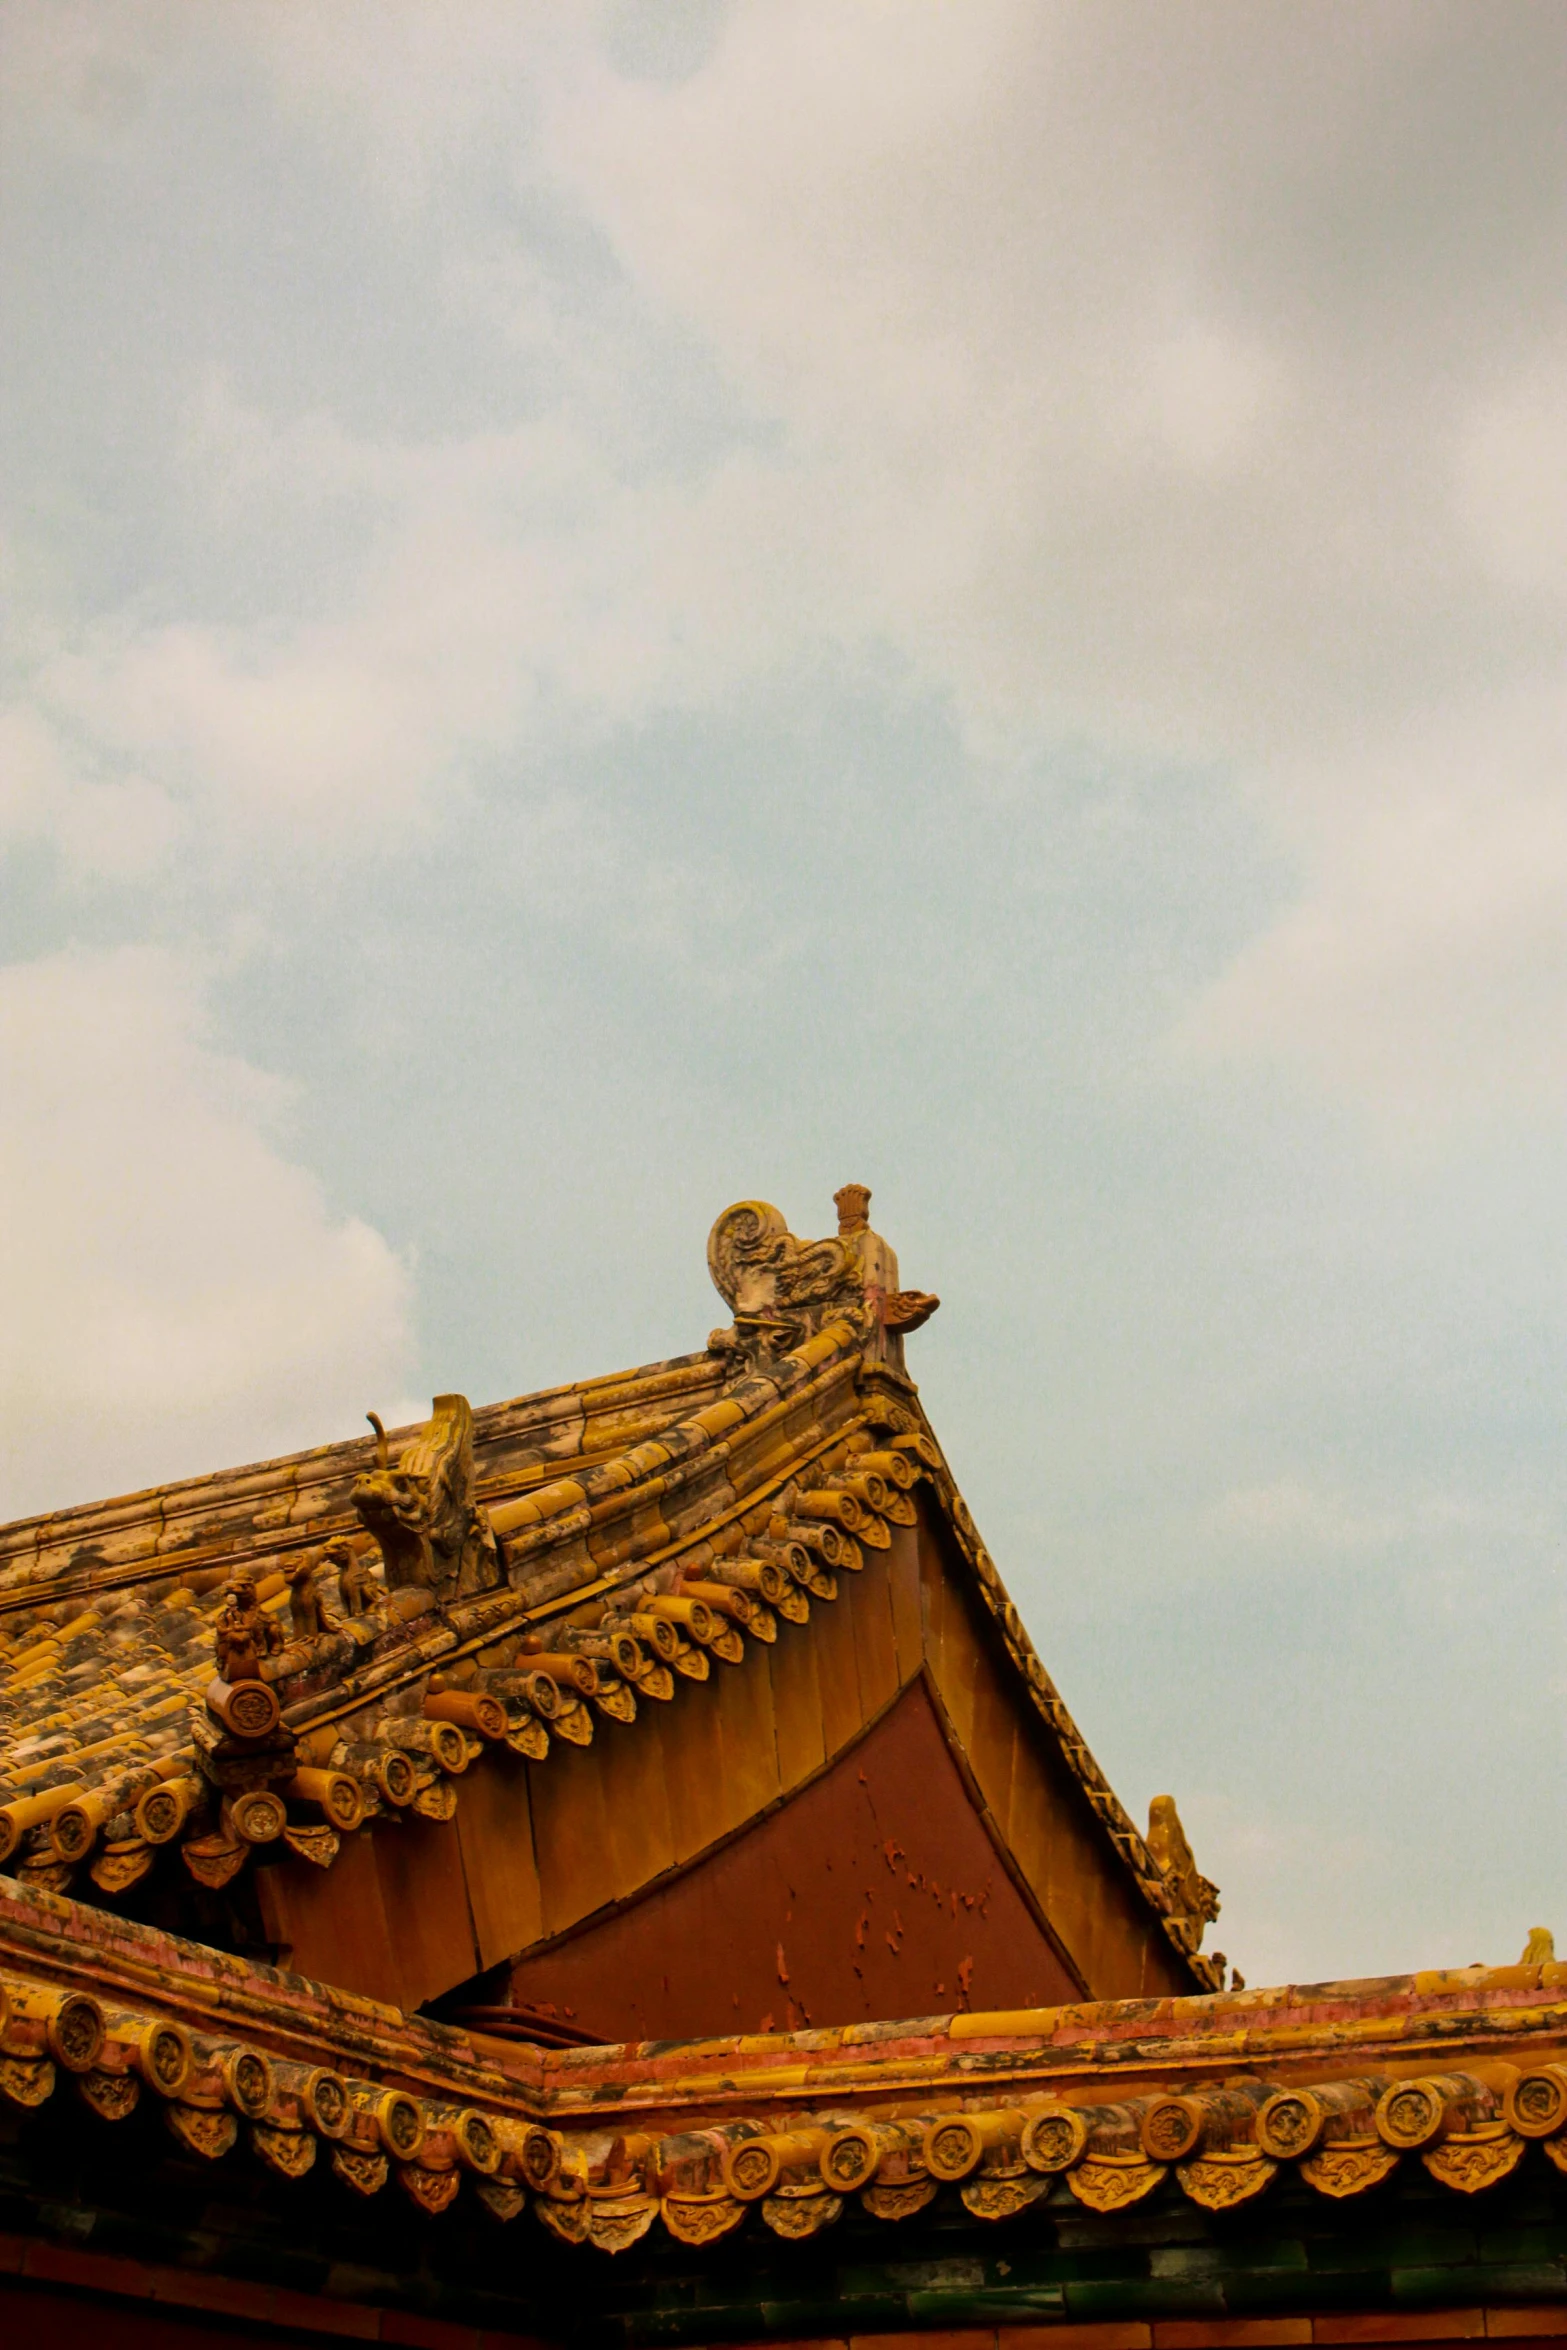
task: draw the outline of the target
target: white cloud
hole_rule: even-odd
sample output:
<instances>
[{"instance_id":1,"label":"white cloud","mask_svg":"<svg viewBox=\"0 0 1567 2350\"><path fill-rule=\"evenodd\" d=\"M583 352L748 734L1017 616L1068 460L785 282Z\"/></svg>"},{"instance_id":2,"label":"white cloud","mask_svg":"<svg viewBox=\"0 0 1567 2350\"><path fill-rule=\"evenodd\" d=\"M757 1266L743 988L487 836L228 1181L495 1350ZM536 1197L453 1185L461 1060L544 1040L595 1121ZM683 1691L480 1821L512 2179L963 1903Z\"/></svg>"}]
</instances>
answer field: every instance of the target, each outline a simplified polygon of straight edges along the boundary
<instances>
[{"instance_id":1,"label":"white cloud","mask_svg":"<svg viewBox=\"0 0 1567 2350\"><path fill-rule=\"evenodd\" d=\"M1517 156L1556 136L1529 25L1384 6L1324 42L1309 10L1155 15L997 4L903 19L829 0L789 10L737 7L709 67L673 91L586 73L548 116L548 152L648 292L701 331L758 409L787 419L799 501L794 540L814 544L824 624L844 609L956 695L980 747L1024 725L1233 764L1301 862L1300 902L1243 955L1191 1024L1210 1049L1292 1059L1368 1103L1472 1108L1560 1087L1567 882L1561 586L1567 543L1561 355L1549 336L1561 237L1538 202L1511 204ZM1451 203L1431 206L1426 183L1446 173Z\"/></svg>"},{"instance_id":2,"label":"white cloud","mask_svg":"<svg viewBox=\"0 0 1567 2350\"><path fill-rule=\"evenodd\" d=\"M1393 1970L1412 1962L1400 1921L1388 1917L1386 1888L1396 1868L1392 1837L1379 1825L1325 1824L1308 1816L1281 1816L1256 1794L1212 1787L1186 1796L1181 1811L1201 1864L1220 1884L1221 1916L1205 1937L1209 1949L1223 1949L1251 1985L1308 1981ZM1420 1947L1423 1963L1452 1962L1451 1921L1443 1919L1441 1936ZM1483 1955L1496 1964L1514 1953L1492 1946ZM1311 1887L1315 1898L1304 1903L1301 1888Z\"/></svg>"},{"instance_id":3,"label":"white cloud","mask_svg":"<svg viewBox=\"0 0 1567 2350\"><path fill-rule=\"evenodd\" d=\"M0 1280L6 1299L0 1380L5 1476L0 1515L10 1516L351 1433L367 1404L401 1393L411 1357L409 1276L383 1238L359 1219L334 1216L314 1178L286 1157L272 1135L287 1094L280 1082L209 1046L198 975L173 955L142 949L67 955L0 970Z\"/></svg>"},{"instance_id":4,"label":"white cloud","mask_svg":"<svg viewBox=\"0 0 1567 2350\"><path fill-rule=\"evenodd\" d=\"M805 644L856 633L850 596L820 596L821 549L790 474L763 456L733 454L692 488L660 477L631 482L582 426L557 415L508 431L422 444L357 439L323 416L279 428L210 387L194 416L191 436L219 503L257 529L303 505L364 503L375 518L339 610L323 617L251 625L95 623L41 647L16 724L108 773L150 777L169 810L195 810L201 837L257 854L402 853L482 765L503 756L524 785L543 756L656 708L699 707L776 668Z\"/></svg>"},{"instance_id":5,"label":"white cloud","mask_svg":"<svg viewBox=\"0 0 1567 2350\"><path fill-rule=\"evenodd\" d=\"M1304 896L1249 946L1186 1018L1179 1042L1199 1055L1285 1057L1325 1087L1353 1092L1385 1122L1427 1128L1461 1109L1531 1111L1559 1124L1567 1104L1567 686L1546 685L1437 713L1385 738L1333 774L1280 775L1278 802L1303 862Z\"/></svg>"},{"instance_id":6,"label":"white cloud","mask_svg":"<svg viewBox=\"0 0 1567 2350\"><path fill-rule=\"evenodd\" d=\"M1285 1477L1267 1484L1233 1488L1220 1497L1207 1514L1207 1531L1228 1545L1283 1556L1302 1550L1334 1554L1386 1551L1404 1530L1404 1520L1392 1512L1367 1510L1342 1497L1325 1493L1297 1478Z\"/></svg>"},{"instance_id":7,"label":"white cloud","mask_svg":"<svg viewBox=\"0 0 1567 2350\"><path fill-rule=\"evenodd\" d=\"M0 845L39 839L55 846L72 875L112 882L142 881L165 861L178 829L178 814L167 793L131 771L110 778L93 773L94 762L70 744L35 702L0 706Z\"/></svg>"},{"instance_id":8,"label":"white cloud","mask_svg":"<svg viewBox=\"0 0 1567 2350\"><path fill-rule=\"evenodd\" d=\"M1273 106L1297 61L1291 37L1260 59L1232 15L1210 17L1205 38L1155 19L998 3L924 14L891 39L883 10L830 4L736 9L710 65L673 90L585 69L551 92L544 151L652 302L700 333L759 414L784 420L797 499L819 574L805 589L895 644L984 724L1020 717L1156 747L1235 753L1322 711L1324 655L1336 654L1364 687L1361 598L1409 598L1396 557L1429 520L1430 469L1387 465L1386 435L1428 441L1428 417L1355 412L1362 357L1349 339L1314 348L1314 322L1255 279L1249 216L1278 202L1283 172L1307 170L1303 199L1321 198L1332 147L1270 156L1212 132L1197 75Z\"/></svg>"},{"instance_id":9,"label":"white cloud","mask_svg":"<svg viewBox=\"0 0 1567 2350\"><path fill-rule=\"evenodd\" d=\"M90 624L39 664L33 710L83 746L88 771L201 809L192 837L241 836L248 851L406 847L479 770L526 782L542 753L661 708L701 706L830 649L950 698L981 761L1069 735L1144 759L1228 764L1299 864L1299 896L1200 1004L1183 1034L1211 1055L1280 1059L1400 1117L1527 1101L1558 1082L1567 856L1562 837L1563 362L1551 307L1562 255L1556 45L1535 13L1371 5L1324 36L1313 9L1132 11L994 0L908 16L867 0L741 1L697 69L676 80L621 73L587 20L479 5L439 22L425 7L150 12L162 72L234 62L380 206L385 235L433 235L450 288L501 307L529 386L502 428L377 439L326 414L278 420L209 394L186 412L194 480L239 549L309 507L370 516L331 609L246 623ZM732 412L701 450L658 454L662 391L641 364L658 340L703 352L730 388ZM63 34L33 29L39 85L67 109L125 58L71 11ZM498 229L517 202L592 261L544 266L548 237Z\"/></svg>"},{"instance_id":10,"label":"white cloud","mask_svg":"<svg viewBox=\"0 0 1567 2350\"><path fill-rule=\"evenodd\" d=\"M1500 585L1559 601L1567 591L1567 349L1560 344L1532 357L1505 382L1478 403L1466 421L1458 447L1456 474L1459 513Z\"/></svg>"}]
</instances>

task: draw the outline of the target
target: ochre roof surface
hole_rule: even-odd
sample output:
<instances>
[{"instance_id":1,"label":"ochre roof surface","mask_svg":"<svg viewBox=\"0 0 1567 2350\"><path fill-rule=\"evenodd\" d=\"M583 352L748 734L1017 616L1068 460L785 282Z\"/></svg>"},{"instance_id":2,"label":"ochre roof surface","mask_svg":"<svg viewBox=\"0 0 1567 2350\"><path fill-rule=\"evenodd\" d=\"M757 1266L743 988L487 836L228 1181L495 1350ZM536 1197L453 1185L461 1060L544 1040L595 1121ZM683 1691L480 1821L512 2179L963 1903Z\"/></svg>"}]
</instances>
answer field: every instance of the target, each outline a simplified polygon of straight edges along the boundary
<instances>
[{"instance_id":1,"label":"ochre roof surface","mask_svg":"<svg viewBox=\"0 0 1567 2350\"><path fill-rule=\"evenodd\" d=\"M896 1261L856 1208L833 1241L798 1243L765 1203L742 1202L715 1224L708 1260L736 1319L703 1352L470 1412L462 1397L438 1398L431 1425L381 1444L364 1439L19 1523L0 1532L0 1860L34 1890L113 1900L176 1849L199 1884L221 1888L258 1853L307 1871L331 1867L345 1840L397 1810L450 1818L468 1772L507 1746L544 1765L557 1745L585 1746L606 1718L627 1725L648 1702L695 1705L750 1641L811 1640L810 1613L912 1514L916 1490L938 1515L1011 1664L1018 1693L1084 1797L1121 1870L1195 1983L1221 1980L1199 1952L1201 1887L1179 1836L1156 1857L1112 1794L1029 1640L902 1368L902 1338L937 1302L897 1288Z\"/></svg>"}]
</instances>

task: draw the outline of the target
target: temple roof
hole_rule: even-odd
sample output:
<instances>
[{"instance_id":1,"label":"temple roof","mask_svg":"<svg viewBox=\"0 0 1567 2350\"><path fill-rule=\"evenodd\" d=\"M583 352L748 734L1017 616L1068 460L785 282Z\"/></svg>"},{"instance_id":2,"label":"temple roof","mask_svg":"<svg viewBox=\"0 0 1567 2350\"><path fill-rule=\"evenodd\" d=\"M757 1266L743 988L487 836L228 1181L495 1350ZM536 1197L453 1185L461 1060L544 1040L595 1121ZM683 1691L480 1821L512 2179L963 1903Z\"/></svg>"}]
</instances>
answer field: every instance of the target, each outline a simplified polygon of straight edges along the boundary
<instances>
[{"instance_id":1,"label":"temple roof","mask_svg":"<svg viewBox=\"0 0 1567 2350\"><path fill-rule=\"evenodd\" d=\"M755 1643L812 1640L811 1620L922 1505L934 1513L1007 1661L1016 1693L1097 1821L1107 1854L1196 1986L1223 1981L1197 1947L1213 1899L1168 1808L1140 1835L1097 1768L1007 1594L903 1366L903 1341L938 1301L898 1287L896 1258L866 1221L868 1193L840 1192L838 1237L800 1243L767 1203L739 1202L714 1224L708 1263L734 1318L698 1353L472 1410L461 1396L438 1397L429 1423L24 1521L0 1531L0 1860L33 1889L114 1900L178 1851L192 1879L221 1889L255 1857L330 1870L346 1840L396 1813L451 1818L470 1774L507 1749L547 1768L552 1753L589 1744L605 1720L635 1728L639 1707L711 1702L706 1689Z\"/></svg>"}]
</instances>

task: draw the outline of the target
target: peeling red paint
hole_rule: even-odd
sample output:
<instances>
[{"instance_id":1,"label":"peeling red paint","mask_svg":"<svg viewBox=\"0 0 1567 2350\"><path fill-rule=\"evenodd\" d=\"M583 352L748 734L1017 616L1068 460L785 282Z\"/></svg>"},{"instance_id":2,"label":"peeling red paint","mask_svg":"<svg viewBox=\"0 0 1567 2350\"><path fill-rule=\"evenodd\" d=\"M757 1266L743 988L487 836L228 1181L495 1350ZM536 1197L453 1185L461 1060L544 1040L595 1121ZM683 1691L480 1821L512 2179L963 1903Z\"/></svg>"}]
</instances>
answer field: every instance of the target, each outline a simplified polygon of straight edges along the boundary
<instances>
[{"instance_id":1,"label":"peeling red paint","mask_svg":"<svg viewBox=\"0 0 1567 2350\"><path fill-rule=\"evenodd\" d=\"M605 2040L703 2037L720 2018L751 2017L778 2006L783 1989L831 2024L888 2017L930 1999L928 1988L914 1997L906 1956L921 1985L940 1978L953 1993L960 1957L973 1956L972 2007L1013 2008L1035 1991L1059 2002L1079 1993L1012 1885L994 1866L994 1851L971 1807L922 1684L914 1684L869 1738L782 1810L755 1825L728 1847L587 1931L512 1964L512 1997L520 2005L571 2002L586 2028ZM966 1885L985 1901L962 1910L957 1890ZM884 1941L897 1904L900 1931Z\"/></svg>"}]
</instances>

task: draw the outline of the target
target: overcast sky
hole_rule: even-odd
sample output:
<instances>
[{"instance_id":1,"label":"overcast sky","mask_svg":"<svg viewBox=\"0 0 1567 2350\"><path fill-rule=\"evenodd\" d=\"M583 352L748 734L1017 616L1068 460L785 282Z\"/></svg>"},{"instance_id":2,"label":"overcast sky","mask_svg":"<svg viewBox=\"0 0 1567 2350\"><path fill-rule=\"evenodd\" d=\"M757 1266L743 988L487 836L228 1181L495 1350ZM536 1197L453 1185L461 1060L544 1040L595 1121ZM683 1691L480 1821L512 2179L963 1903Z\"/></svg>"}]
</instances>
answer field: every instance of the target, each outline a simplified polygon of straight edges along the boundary
<instances>
[{"instance_id":1,"label":"overcast sky","mask_svg":"<svg viewBox=\"0 0 1567 2350\"><path fill-rule=\"evenodd\" d=\"M908 1281L945 1299L910 1358L959 1479L1048 1662L1128 1807L1170 1788L1226 1905L1214 1939L1255 1981L1513 1958L1536 1922L1567 1935L1563 1600L1567 1338L1567 25L1558 0L1287 0L560 6L367 0L8 4L1 33L4 404L0 730L0 1426L7 1516L326 1439L455 1387L477 1402L698 1347L720 1311L704 1274L708 1223L735 1196L771 1197L804 1235L831 1230L834 1186L863 1179Z\"/></svg>"}]
</instances>

